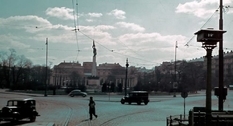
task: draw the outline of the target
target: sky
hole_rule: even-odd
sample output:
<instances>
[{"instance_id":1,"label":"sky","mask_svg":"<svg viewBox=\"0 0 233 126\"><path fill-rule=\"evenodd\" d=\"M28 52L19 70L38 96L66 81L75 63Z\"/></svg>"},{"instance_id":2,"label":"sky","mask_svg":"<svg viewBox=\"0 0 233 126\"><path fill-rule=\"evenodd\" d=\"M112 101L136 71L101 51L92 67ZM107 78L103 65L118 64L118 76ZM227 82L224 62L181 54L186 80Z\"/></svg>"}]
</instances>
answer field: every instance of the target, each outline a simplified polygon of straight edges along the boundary
<instances>
[{"instance_id":1,"label":"sky","mask_svg":"<svg viewBox=\"0 0 233 126\"><path fill-rule=\"evenodd\" d=\"M18 55L23 55L32 61L34 65L46 65L46 38L48 38L48 64L52 67L62 62L78 62L82 64L85 62L92 62L93 54L92 44L94 40L97 51L96 60L97 64L110 63L118 63L124 67L128 58L129 66L152 68L159 65L163 62L170 62L175 60L190 60L202 57L206 55L206 51L202 48L202 44L196 41L196 36L193 34L201 29L212 28L219 29L219 0L0 0L0 52L7 52L9 55L9 49L14 49ZM225 52L233 50L233 0L223 0L224 9L223 12L223 29L227 31L224 35L224 40L223 47ZM218 55L218 47L213 50L213 55ZM176 41L177 43L176 53L175 54Z\"/></svg>"}]
</instances>

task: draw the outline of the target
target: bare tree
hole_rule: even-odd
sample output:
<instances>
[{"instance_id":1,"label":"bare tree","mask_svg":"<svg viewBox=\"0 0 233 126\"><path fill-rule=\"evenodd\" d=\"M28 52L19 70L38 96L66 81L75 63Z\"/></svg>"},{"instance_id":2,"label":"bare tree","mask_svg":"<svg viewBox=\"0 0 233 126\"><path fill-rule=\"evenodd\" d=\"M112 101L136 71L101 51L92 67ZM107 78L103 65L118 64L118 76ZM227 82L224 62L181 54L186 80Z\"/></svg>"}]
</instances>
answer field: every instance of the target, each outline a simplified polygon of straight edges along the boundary
<instances>
[{"instance_id":1,"label":"bare tree","mask_svg":"<svg viewBox=\"0 0 233 126\"><path fill-rule=\"evenodd\" d=\"M0 52L0 58L1 70L1 74L3 75L2 79L6 82L5 86L8 87L12 87L10 86L17 85L21 80L20 84L21 83L23 83L22 81L26 81L22 78L25 78L26 75L30 74L28 73L24 73L26 72L25 70L26 68L30 68L32 66L32 62L24 56L18 56L16 55L16 51L13 49L9 49L10 55L9 53L9 56L7 52ZM25 77L22 77L23 74L24 76Z\"/></svg>"},{"instance_id":2,"label":"bare tree","mask_svg":"<svg viewBox=\"0 0 233 126\"><path fill-rule=\"evenodd\" d=\"M7 54L7 52L1 52L0 55L1 61L0 61L2 65L2 71L4 78L6 82L6 86L5 84L6 87L10 87L11 83L11 70L12 66L14 66L16 58L17 59L16 55L16 51L13 49L9 49L10 53L10 55Z\"/></svg>"}]
</instances>

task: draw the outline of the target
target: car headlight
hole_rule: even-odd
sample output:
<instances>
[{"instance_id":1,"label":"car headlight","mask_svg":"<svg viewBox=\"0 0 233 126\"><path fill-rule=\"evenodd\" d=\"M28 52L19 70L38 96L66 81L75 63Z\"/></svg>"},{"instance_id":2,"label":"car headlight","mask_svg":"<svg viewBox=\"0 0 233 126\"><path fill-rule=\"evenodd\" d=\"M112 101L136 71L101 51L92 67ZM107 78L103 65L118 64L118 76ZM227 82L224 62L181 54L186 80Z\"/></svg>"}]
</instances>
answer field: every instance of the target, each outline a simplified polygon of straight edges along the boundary
<instances>
[{"instance_id":1,"label":"car headlight","mask_svg":"<svg viewBox=\"0 0 233 126\"><path fill-rule=\"evenodd\" d=\"M12 109L8 108L9 107L5 107L2 109L2 113L8 113L12 112Z\"/></svg>"}]
</instances>

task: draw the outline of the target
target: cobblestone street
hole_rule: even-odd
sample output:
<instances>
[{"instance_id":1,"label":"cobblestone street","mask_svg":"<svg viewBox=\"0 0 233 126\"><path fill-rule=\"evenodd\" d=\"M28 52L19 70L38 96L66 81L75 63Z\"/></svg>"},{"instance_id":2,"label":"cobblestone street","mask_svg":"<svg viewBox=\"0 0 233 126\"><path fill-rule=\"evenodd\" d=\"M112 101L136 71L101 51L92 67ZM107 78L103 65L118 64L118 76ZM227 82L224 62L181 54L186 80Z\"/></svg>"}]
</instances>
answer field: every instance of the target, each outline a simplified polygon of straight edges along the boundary
<instances>
[{"instance_id":1,"label":"cobblestone street","mask_svg":"<svg viewBox=\"0 0 233 126\"><path fill-rule=\"evenodd\" d=\"M184 100L178 93L176 98L171 95L157 96L150 96L150 101L148 105L140 104L142 105L132 104L131 105L125 104L121 105L120 100L122 96L118 95L95 95L93 96L96 103L96 113L98 114L98 118L91 121L89 120L88 105L89 96L85 97L69 97L64 95L60 95L50 96L45 97L42 95L33 95L14 93L5 92L1 92L0 100L1 98L0 107L4 107L8 99L16 98L20 99L32 97L37 100L37 110L41 116L37 117L36 122L30 123L24 119L19 125L31 125L29 126L38 125L50 125L54 124L56 126L139 126L143 125L148 126L152 125L157 126L166 126L166 117L173 115L179 115L184 113L184 105L183 107ZM190 94L186 99L186 113L195 106L205 106L205 97L204 90L195 94ZM225 109L232 110L233 106L233 92L229 90L227 99L224 105ZM217 101L218 101L216 96L212 96L213 105L212 106L213 109L217 109ZM0 125L11 125L7 122L1 122Z\"/></svg>"}]
</instances>

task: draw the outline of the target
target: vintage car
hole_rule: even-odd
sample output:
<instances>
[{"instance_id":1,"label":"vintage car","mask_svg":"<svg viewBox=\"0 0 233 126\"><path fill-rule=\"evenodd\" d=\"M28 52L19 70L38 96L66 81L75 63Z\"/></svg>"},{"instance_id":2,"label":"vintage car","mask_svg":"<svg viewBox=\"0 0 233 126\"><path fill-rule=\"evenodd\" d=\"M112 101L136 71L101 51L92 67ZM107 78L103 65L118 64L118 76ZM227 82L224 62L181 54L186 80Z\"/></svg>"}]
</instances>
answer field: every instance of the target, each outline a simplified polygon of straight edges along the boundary
<instances>
[{"instance_id":1,"label":"vintage car","mask_svg":"<svg viewBox=\"0 0 233 126\"><path fill-rule=\"evenodd\" d=\"M68 95L72 97L76 96L80 96L85 97L87 96L87 93L85 92L80 91L82 90L72 90Z\"/></svg>"},{"instance_id":2,"label":"vintage car","mask_svg":"<svg viewBox=\"0 0 233 126\"><path fill-rule=\"evenodd\" d=\"M31 122L34 122L36 120L36 116L39 116L38 112L36 110L36 101L33 99L25 99L21 100L8 100L7 105L0 110L0 121L10 121L15 122L19 120L26 119L26 118L30 119Z\"/></svg>"},{"instance_id":3,"label":"vintage car","mask_svg":"<svg viewBox=\"0 0 233 126\"><path fill-rule=\"evenodd\" d=\"M149 101L148 94L148 92L146 91L132 91L130 92L129 92L127 96L125 96L121 99L121 103L124 104L125 102L129 102L127 103L130 104L134 102L138 104L139 106L142 102L146 105L147 105Z\"/></svg>"}]
</instances>

